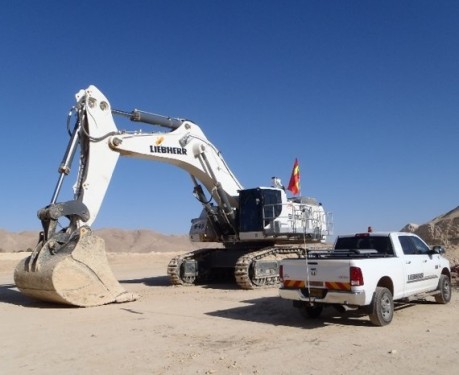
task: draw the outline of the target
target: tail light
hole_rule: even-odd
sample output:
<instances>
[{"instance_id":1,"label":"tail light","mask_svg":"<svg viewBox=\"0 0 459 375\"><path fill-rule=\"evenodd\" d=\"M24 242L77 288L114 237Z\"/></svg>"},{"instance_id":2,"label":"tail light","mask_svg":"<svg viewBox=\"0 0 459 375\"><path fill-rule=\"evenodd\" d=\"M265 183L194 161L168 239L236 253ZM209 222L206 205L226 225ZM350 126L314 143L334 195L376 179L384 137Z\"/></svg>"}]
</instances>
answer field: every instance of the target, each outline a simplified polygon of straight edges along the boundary
<instances>
[{"instance_id":1,"label":"tail light","mask_svg":"<svg viewBox=\"0 0 459 375\"><path fill-rule=\"evenodd\" d=\"M279 277L281 282L283 282L283 265L280 265L279 268Z\"/></svg>"},{"instance_id":2,"label":"tail light","mask_svg":"<svg viewBox=\"0 0 459 375\"><path fill-rule=\"evenodd\" d=\"M362 272L361 268L357 267L350 267L350 282L351 286L360 286L364 285L363 275Z\"/></svg>"}]
</instances>

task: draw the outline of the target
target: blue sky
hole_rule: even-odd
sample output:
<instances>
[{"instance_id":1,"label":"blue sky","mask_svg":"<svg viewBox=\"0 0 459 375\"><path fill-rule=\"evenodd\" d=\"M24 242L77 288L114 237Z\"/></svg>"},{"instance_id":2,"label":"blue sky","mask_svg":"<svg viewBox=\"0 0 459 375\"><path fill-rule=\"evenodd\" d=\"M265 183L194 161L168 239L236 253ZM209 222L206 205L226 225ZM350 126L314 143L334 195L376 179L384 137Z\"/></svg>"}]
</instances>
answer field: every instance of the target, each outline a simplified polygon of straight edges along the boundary
<instances>
[{"instance_id":1,"label":"blue sky","mask_svg":"<svg viewBox=\"0 0 459 375\"><path fill-rule=\"evenodd\" d=\"M409 222L423 223L459 205L458 193L459 45L459 3L455 1L196 1L17 1L3 1L0 16L1 51L0 82L2 145L0 149L1 193L0 228L15 231L41 229L35 212L49 203L58 177L57 170L67 144L66 117L78 90L94 84L105 93L114 108L130 111L135 108L196 121L221 153L244 187L270 186L272 176L279 176L287 185L295 157L300 161L302 194L315 197L334 215L335 234L365 230L369 224L377 230L397 230ZM191 218L200 215L200 204L193 198L190 176L172 166L132 159L120 160L94 227L148 228L162 233L187 234ZM123 123L118 127L135 130L136 124ZM65 184L69 194L74 180L72 175Z\"/></svg>"}]
</instances>

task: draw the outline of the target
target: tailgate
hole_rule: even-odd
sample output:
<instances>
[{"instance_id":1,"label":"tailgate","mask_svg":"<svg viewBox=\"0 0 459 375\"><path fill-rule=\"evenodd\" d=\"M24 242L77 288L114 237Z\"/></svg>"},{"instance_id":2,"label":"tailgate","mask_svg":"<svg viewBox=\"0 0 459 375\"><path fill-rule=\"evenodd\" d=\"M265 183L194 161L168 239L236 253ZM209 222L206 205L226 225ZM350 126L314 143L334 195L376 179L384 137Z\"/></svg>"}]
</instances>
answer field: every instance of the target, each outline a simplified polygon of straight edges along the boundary
<instances>
[{"instance_id":1,"label":"tailgate","mask_svg":"<svg viewBox=\"0 0 459 375\"><path fill-rule=\"evenodd\" d=\"M351 289L350 282L350 261L345 259L325 259L315 260L295 259L281 261L283 268L283 288L304 288L308 287L307 281L309 284L309 288L315 288L333 290L340 290L347 291Z\"/></svg>"}]
</instances>

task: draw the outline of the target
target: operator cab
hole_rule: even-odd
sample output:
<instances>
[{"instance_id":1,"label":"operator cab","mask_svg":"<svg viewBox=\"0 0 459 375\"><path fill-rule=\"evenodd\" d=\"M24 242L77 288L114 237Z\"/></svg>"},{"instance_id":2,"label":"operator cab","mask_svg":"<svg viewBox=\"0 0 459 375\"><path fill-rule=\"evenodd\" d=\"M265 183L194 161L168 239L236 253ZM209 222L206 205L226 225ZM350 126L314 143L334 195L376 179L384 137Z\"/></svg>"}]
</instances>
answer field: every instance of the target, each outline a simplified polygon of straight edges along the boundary
<instances>
[{"instance_id":1,"label":"operator cab","mask_svg":"<svg viewBox=\"0 0 459 375\"><path fill-rule=\"evenodd\" d=\"M261 232L281 214L282 208L282 203L281 190L274 188L255 188L251 189L241 190L239 194L239 230L240 234L245 233L250 233Z\"/></svg>"},{"instance_id":2,"label":"operator cab","mask_svg":"<svg viewBox=\"0 0 459 375\"><path fill-rule=\"evenodd\" d=\"M238 214L239 222L239 238L243 241L254 241L278 239L283 238L288 241L305 237L315 240L323 240L324 236L329 234L320 229L326 228L327 222L326 215L321 204L311 198L303 197L288 198L283 188L267 187L256 188L241 190L239 193L239 210Z\"/></svg>"},{"instance_id":3,"label":"operator cab","mask_svg":"<svg viewBox=\"0 0 459 375\"><path fill-rule=\"evenodd\" d=\"M236 210L235 227L231 227L226 223L219 207L210 205L205 208L198 219L193 219L189 238L194 242L247 242L272 243L282 241L290 242L295 241L325 241L326 236L330 234L328 219L322 205L312 198L304 197L287 198L286 192L282 188L270 187L259 187L255 188L239 190L238 202L239 206Z\"/></svg>"}]
</instances>

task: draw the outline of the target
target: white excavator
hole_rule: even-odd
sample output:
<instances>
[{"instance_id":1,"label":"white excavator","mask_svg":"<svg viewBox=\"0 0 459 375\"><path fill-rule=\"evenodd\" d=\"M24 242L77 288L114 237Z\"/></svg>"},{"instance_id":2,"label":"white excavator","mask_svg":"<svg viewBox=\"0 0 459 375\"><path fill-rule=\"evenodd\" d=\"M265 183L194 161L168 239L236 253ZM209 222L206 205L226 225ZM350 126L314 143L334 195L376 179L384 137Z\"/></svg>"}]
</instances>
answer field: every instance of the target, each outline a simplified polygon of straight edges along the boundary
<instances>
[{"instance_id":1,"label":"white excavator","mask_svg":"<svg viewBox=\"0 0 459 375\"><path fill-rule=\"evenodd\" d=\"M245 189L228 167L221 154L196 124L188 120L168 117L136 110L129 112L113 109L104 94L93 85L76 93L76 104L70 112L67 123L70 139L59 170L59 177L50 204L37 212L43 227L36 247L31 254L17 265L14 276L16 285L21 292L36 299L78 306L95 306L110 303L136 300L136 296L126 291L115 278L108 264L103 239L92 233L91 226L96 218L120 155L168 163L185 170L190 176L194 186L193 193L203 208L201 215L191 222L190 241L220 243L218 247L204 248L177 256L170 261L167 271L172 284L179 285L206 283L230 272L239 286L245 289L278 285L278 263L282 258L304 255L307 243L322 242L331 234L331 217L315 199L303 197L288 197L282 186L260 187ZM70 172L73 160L79 149L79 165L72 201L58 202L64 179ZM128 117L131 121L157 126L153 132L118 130L113 116ZM73 117L76 121L72 131L70 123ZM59 219L69 220L65 225L60 224Z\"/></svg>"}]
</instances>

